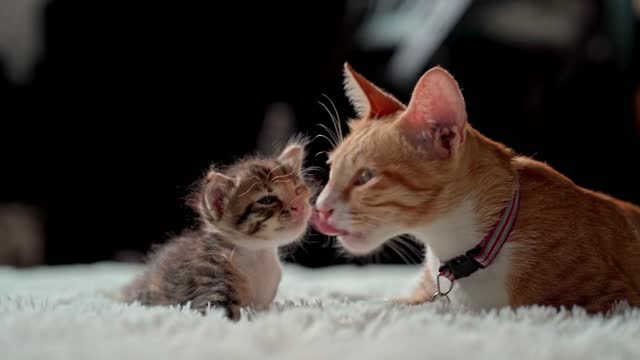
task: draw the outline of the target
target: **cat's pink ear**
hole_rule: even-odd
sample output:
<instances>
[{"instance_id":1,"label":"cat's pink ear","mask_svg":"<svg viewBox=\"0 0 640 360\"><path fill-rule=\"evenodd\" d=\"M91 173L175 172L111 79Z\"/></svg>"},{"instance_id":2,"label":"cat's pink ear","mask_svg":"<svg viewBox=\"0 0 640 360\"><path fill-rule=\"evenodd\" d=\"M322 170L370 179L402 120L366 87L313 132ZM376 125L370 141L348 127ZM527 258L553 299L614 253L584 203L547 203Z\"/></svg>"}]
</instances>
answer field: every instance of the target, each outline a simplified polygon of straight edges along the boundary
<instances>
[{"instance_id":1,"label":"cat's pink ear","mask_svg":"<svg viewBox=\"0 0 640 360\"><path fill-rule=\"evenodd\" d=\"M232 194L237 185L235 179L226 176L211 170L207 175L202 206L208 215L217 221L223 217L228 204L230 194Z\"/></svg>"},{"instance_id":2,"label":"cat's pink ear","mask_svg":"<svg viewBox=\"0 0 640 360\"><path fill-rule=\"evenodd\" d=\"M450 158L465 140L467 116L464 99L456 81L447 71L440 67L435 67L424 74L419 80L414 89L411 100L405 113L398 121L401 130L408 140L417 147L429 149L439 158Z\"/></svg>"},{"instance_id":3,"label":"cat's pink ear","mask_svg":"<svg viewBox=\"0 0 640 360\"><path fill-rule=\"evenodd\" d=\"M344 85L346 93L360 118L364 117L377 118L396 113L405 109L405 105L392 96L373 84L362 75L357 72L347 63L344 64Z\"/></svg>"}]
</instances>

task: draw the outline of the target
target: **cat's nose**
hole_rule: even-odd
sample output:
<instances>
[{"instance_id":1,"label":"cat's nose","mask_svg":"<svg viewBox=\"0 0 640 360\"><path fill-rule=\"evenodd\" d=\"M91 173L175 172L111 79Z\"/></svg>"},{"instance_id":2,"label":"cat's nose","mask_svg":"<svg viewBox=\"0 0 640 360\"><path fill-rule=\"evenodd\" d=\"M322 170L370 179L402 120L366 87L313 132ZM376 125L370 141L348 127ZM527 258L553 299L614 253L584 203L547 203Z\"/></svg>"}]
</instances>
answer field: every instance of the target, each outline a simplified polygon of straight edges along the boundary
<instances>
[{"instance_id":1,"label":"cat's nose","mask_svg":"<svg viewBox=\"0 0 640 360\"><path fill-rule=\"evenodd\" d=\"M330 219L329 218L332 214L334 210L335 209L327 207L321 206L316 206L316 210L320 216L326 220Z\"/></svg>"}]
</instances>

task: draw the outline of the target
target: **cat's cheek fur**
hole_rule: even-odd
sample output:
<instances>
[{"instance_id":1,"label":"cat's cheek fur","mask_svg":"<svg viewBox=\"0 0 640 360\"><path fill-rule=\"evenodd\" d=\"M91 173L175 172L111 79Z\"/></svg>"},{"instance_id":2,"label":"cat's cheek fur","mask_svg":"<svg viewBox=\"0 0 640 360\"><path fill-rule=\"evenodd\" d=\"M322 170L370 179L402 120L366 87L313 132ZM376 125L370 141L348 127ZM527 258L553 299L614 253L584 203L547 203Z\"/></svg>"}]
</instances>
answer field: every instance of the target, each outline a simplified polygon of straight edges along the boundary
<instances>
[{"instance_id":1,"label":"cat's cheek fur","mask_svg":"<svg viewBox=\"0 0 640 360\"><path fill-rule=\"evenodd\" d=\"M625 301L634 306L640 305L640 207L604 194L583 188L549 166L529 158L517 157L513 150L486 137L466 123L464 100L453 77L440 68L423 75L406 110L395 118L375 119L365 116L350 123L350 134L330 153L332 176L336 179L353 175L353 157L363 164L374 159L381 173L388 172L387 178L391 184L376 187L367 195L375 201L368 202L352 196L347 199L354 220L376 219L386 225L376 224L379 228L391 223L402 228L429 246L426 275L435 280L441 260L451 259L475 247L495 226L509 200L519 193L522 199L507 241L489 265L457 281L452 294L457 302L456 292L471 308L486 309L505 306L542 305L564 307L580 306L590 313L609 311L616 302ZM418 303L429 300L429 292L434 291L434 281L424 280L408 303ZM360 89L370 101L379 97L374 86L365 86ZM366 246L372 245L383 236L377 233ZM398 187L408 189L412 196L403 196ZM450 283L443 279L440 290L446 291ZM400 131L389 131L389 126L397 126ZM330 215L331 207L323 210Z\"/></svg>"}]
</instances>

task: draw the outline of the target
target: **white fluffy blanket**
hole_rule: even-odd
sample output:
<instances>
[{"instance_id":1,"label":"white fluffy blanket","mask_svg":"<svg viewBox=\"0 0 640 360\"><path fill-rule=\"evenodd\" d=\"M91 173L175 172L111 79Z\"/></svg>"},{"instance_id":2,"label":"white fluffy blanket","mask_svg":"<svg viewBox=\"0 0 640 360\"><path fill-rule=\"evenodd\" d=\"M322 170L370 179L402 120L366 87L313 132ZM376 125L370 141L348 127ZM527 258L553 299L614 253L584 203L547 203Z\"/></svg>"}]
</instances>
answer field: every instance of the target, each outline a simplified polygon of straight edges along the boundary
<instances>
[{"instance_id":1,"label":"white fluffy blanket","mask_svg":"<svg viewBox=\"0 0 640 360\"><path fill-rule=\"evenodd\" d=\"M105 263L100 264L42 268L31 270L0 269L0 358L5 359L268 359L492 359L640 359L640 310L621 307L611 317L590 317L578 310L558 313L550 309L536 308L475 313L442 303L417 306L392 305L384 300L409 290L417 275L417 268L409 266L338 267L312 271L287 264L275 309L235 323L228 322L219 311L204 317L186 309L120 305L111 295L138 270L139 266Z\"/></svg>"}]
</instances>

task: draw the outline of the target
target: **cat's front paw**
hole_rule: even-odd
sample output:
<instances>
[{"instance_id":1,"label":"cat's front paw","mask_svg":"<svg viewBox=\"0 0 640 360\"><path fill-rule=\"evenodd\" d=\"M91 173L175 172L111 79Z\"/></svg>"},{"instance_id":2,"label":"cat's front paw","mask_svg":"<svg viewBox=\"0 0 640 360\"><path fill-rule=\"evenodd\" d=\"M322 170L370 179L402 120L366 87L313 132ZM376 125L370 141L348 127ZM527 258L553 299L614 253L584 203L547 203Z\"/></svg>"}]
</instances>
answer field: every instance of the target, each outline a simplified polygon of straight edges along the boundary
<instances>
[{"instance_id":1,"label":"cat's front paw","mask_svg":"<svg viewBox=\"0 0 640 360\"><path fill-rule=\"evenodd\" d=\"M399 305L419 305L424 303L431 302L434 292L430 292L421 286L417 288L410 296L406 297L402 297L391 299L391 303Z\"/></svg>"},{"instance_id":2,"label":"cat's front paw","mask_svg":"<svg viewBox=\"0 0 640 360\"><path fill-rule=\"evenodd\" d=\"M419 305L424 303L431 302L431 297L420 297L420 298L411 296L413 297L404 297L391 299L390 302L397 305Z\"/></svg>"}]
</instances>

